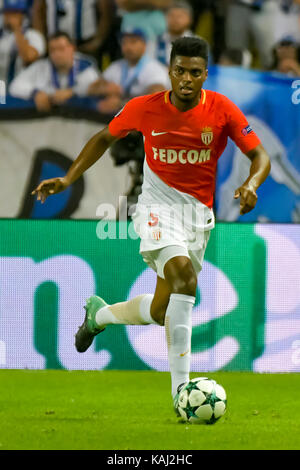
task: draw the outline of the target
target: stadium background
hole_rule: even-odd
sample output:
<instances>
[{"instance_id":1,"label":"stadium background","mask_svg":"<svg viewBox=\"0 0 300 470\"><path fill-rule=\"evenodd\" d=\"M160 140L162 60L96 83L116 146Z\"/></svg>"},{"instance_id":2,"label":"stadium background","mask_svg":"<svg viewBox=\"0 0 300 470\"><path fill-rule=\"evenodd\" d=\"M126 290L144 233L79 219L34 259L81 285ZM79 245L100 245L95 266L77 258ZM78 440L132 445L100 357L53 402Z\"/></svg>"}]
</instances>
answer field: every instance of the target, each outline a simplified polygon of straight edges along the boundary
<instances>
[{"instance_id":1,"label":"stadium background","mask_svg":"<svg viewBox=\"0 0 300 470\"><path fill-rule=\"evenodd\" d=\"M110 204L113 209L108 218L116 219L120 195L125 194L129 184L128 163L117 167L108 152L96 166L85 174L73 188L48 200L43 206L30 197L30 192L40 180L63 174L89 137L106 124L107 118L82 109L63 110L41 118L32 106L8 99L5 109L0 110L1 156L0 165L1 183L0 187L1 243L1 318L0 331L1 351L0 368L131 369L145 369L168 370L164 331L161 327L112 327L96 341L94 349L81 356L74 348L74 333L81 322L84 302L88 296L97 292L111 304L154 289L154 276L143 262L138 252L139 240L131 240L126 229L124 240L100 240L96 230L104 204ZM215 66L210 68L210 78L206 87L222 92L234 100L243 110L262 139L272 159L272 173L260 190L257 208L251 213L240 219L232 194L245 178L249 167L231 142L219 163L215 208L218 222L209 244L203 271L199 279L198 301L193 314L193 352L192 369L196 371L233 370L250 370L262 372L291 372L300 370L300 273L300 233L298 223L300 184L300 116L297 94L298 80L270 76L266 72L225 69ZM118 221L110 221L109 234L118 234ZM72 219L64 222L61 218Z\"/></svg>"}]
</instances>

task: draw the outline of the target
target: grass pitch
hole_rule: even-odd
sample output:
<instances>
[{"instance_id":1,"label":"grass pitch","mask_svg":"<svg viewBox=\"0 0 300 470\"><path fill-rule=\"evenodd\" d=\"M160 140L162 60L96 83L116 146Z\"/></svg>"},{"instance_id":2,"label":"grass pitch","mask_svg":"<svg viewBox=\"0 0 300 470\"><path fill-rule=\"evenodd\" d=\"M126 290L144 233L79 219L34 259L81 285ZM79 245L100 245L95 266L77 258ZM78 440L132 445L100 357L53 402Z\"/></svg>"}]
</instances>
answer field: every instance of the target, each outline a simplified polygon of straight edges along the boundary
<instances>
[{"instance_id":1,"label":"grass pitch","mask_svg":"<svg viewBox=\"0 0 300 470\"><path fill-rule=\"evenodd\" d=\"M224 372L190 375L194 377L204 375L214 379L225 387L228 397L228 411L215 425L190 425L178 421L173 411L170 395L170 377L168 373L134 371L46 371L0 370L0 449L37 449L41 450L66 449L149 450L244 449L300 449L300 374L264 374Z\"/></svg>"}]
</instances>

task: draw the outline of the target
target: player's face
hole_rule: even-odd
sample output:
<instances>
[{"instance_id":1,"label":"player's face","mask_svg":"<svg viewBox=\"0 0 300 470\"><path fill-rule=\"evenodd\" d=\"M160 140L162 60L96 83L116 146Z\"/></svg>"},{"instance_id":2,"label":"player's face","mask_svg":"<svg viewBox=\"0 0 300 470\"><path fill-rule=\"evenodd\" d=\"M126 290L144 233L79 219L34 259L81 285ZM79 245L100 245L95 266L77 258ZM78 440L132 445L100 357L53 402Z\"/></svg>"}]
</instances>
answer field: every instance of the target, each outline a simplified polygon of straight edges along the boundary
<instances>
[{"instance_id":1,"label":"player's face","mask_svg":"<svg viewBox=\"0 0 300 470\"><path fill-rule=\"evenodd\" d=\"M185 102L194 101L198 99L203 85L207 77L207 73L206 63L204 59L200 57L194 57L176 56L170 66L169 72L170 80L171 78L172 90L178 100Z\"/></svg>"}]
</instances>

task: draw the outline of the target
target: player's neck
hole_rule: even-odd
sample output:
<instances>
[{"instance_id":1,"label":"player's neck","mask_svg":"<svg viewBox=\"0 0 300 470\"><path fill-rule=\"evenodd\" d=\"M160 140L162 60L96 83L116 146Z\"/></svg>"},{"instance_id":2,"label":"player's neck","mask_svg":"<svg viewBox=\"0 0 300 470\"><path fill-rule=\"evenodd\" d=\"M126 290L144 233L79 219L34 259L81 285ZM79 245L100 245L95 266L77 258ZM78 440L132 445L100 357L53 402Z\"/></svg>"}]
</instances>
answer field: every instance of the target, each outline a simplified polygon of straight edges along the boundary
<instances>
[{"instance_id":1,"label":"player's neck","mask_svg":"<svg viewBox=\"0 0 300 470\"><path fill-rule=\"evenodd\" d=\"M192 109L198 105L201 99L201 97L202 89L199 93L193 100L189 101L183 101L179 99L173 91L171 92L170 97L170 101L179 111L184 112L188 111L188 110Z\"/></svg>"}]
</instances>

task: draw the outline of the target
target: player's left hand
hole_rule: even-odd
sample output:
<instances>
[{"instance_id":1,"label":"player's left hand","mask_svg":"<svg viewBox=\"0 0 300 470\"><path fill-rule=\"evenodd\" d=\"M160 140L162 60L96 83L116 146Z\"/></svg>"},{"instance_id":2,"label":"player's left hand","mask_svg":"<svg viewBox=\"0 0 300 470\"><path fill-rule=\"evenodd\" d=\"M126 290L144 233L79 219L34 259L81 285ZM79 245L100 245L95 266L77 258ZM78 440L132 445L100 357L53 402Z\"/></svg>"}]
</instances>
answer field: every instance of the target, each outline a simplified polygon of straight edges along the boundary
<instances>
[{"instance_id":1,"label":"player's left hand","mask_svg":"<svg viewBox=\"0 0 300 470\"><path fill-rule=\"evenodd\" d=\"M40 203L44 203L48 196L56 194L65 190L70 184L67 179L66 177L55 177L57 178L46 179L48 180L43 180L31 193L32 195L36 195L38 200L42 202Z\"/></svg>"},{"instance_id":2,"label":"player's left hand","mask_svg":"<svg viewBox=\"0 0 300 470\"><path fill-rule=\"evenodd\" d=\"M236 199L240 198L240 214L243 215L251 211L255 207L257 200L257 196L256 191L254 187L248 184L244 184L238 188L235 192L234 199Z\"/></svg>"}]
</instances>

